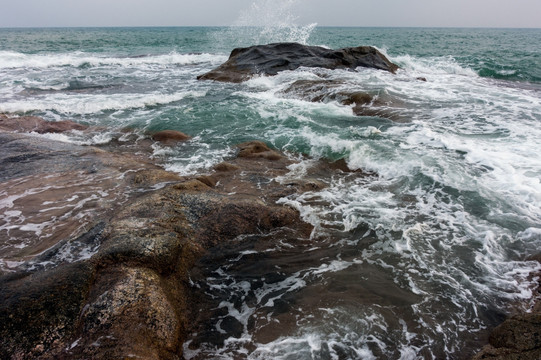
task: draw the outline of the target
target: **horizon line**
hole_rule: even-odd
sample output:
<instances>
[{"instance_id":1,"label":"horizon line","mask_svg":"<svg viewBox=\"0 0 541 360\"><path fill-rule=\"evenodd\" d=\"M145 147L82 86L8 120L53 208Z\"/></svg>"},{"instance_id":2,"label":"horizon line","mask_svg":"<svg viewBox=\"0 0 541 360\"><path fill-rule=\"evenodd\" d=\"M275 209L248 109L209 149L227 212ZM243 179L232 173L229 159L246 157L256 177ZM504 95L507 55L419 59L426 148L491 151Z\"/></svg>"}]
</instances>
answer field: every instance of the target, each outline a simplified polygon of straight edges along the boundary
<instances>
[{"instance_id":1,"label":"horizon line","mask_svg":"<svg viewBox=\"0 0 541 360\"><path fill-rule=\"evenodd\" d=\"M238 25L107 25L97 26L93 25L87 26L27 26L24 25L20 26L0 26L0 29L70 29L88 29L111 28L206 28L249 28L251 27L256 28L263 27L265 26L249 25L244 26ZM533 30L537 29L541 29L541 27L530 27L494 26L416 26L404 25L400 26L376 25L367 26L355 25L316 25L317 28L394 28L398 29L402 28L419 29L520 29L529 29ZM292 25L302 27L312 25L308 24L306 25Z\"/></svg>"}]
</instances>

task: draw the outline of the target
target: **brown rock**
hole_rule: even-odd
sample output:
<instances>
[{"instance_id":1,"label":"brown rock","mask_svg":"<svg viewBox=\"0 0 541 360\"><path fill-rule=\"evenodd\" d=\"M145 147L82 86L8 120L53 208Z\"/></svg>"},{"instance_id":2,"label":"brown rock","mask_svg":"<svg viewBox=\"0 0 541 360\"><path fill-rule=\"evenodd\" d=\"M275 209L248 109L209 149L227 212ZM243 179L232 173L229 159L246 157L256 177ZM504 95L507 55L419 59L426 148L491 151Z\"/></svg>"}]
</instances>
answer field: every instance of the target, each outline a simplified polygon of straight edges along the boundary
<instances>
[{"instance_id":1,"label":"brown rock","mask_svg":"<svg viewBox=\"0 0 541 360\"><path fill-rule=\"evenodd\" d=\"M490 345L486 345L479 353L472 357L472 360L537 360L541 359L541 349L536 349L528 351L519 352L515 351L505 348L496 348Z\"/></svg>"},{"instance_id":2,"label":"brown rock","mask_svg":"<svg viewBox=\"0 0 541 360\"><path fill-rule=\"evenodd\" d=\"M217 181L213 176L203 175L198 177L197 176L197 180L212 188L216 186Z\"/></svg>"},{"instance_id":3,"label":"brown rock","mask_svg":"<svg viewBox=\"0 0 541 360\"><path fill-rule=\"evenodd\" d=\"M325 102L336 99L335 95L339 88L345 85L345 81L338 80L316 79L317 80L298 80L292 83L288 88L283 91L283 94L289 97L293 96L300 99L315 102Z\"/></svg>"},{"instance_id":4,"label":"brown rock","mask_svg":"<svg viewBox=\"0 0 541 360\"><path fill-rule=\"evenodd\" d=\"M328 164L329 168L335 170L339 170L343 172L353 172L348 166L346 160L344 159L340 159L333 162L329 162Z\"/></svg>"},{"instance_id":5,"label":"brown rock","mask_svg":"<svg viewBox=\"0 0 541 360\"><path fill-rule=\"evenodd\" d=\"M210 186L203 182L198 179L192 179L194 180L190 180L183 182L174 185L174 188L178 190L191 191L201 191L210 189Z\"/></svg>"},{"instance_id":6,"label":"brown rock","mask_svg":"<svg viewBox=\"0 0 541 360\"><path fill-rule=\"evenodd\" d=\"M143 170L139 171L133 175L133 183L138 186L152 186L160 183L177 182L184 179L178 175L164 170L158 169L153 169L151 170Z\"/></svg>"},{"instance_id":7,"label":"brown rock","mask_svg":"<svg viewBox=\"0 0 541 360\"><path fill-rule=\"evenodd\" d=\"M375 95L360 91L347 89L347 83L341 80L315 79L317 80L299 80L294 82L286 89L281 92L285 96L313 102L320 102L325 103L335 101L341 104L351 106L355 115L362 116L372 116L386 118L395 121L404 121L406 120L399 110L404 107L404 103L388 95L382 94Z\"/></svg>"},{"instance_id":8,"label":"brown rock","mask_svg":"<svg viewBox=\"0 0 541 360\"><path fill-rule=\"evenodd\" d=\"M374 100L374 96L371 95L367 93L361 92L353 92L351 93L339 92L338 95L339 96L346 98L340 102L345 105L355 105L356 107L371 104Z\"/></svg>"},{"instance_id":9,"label":"brown rock","mask_svg":"<svg viewBox=\"0 0 541 360\"><path fill-rule=\"evenodd\" d=\"M242 158L264 158L268 160L278 160L284 157L277 152L271 149L264 143L260 141L253 141L236 145L239 150L238 156Z\"/></svg>"},{"instance_id":10,"label":"brown rock","mask_svg":"<svg viewBox=\"0 0 541 360\"><path fill-rule=\"evenodd\" d=\"M296 210L281 206L271 206L266 204L256 197L251 197L243 196L234 198L225 197L206 197L206 199L200 199L200 204L205 204L201 207L199 204L197 208L197 217L196 236L202 243L204 247L214 246L228 239L232 239L241 234L251 234L265 232L278 227L298 225L302 228L305 236L309 234L310 227L300 221ZM185 201L193 203L193 198L185 197Z\"/></svg>"},{"instance_id":11,"label":"brown rock","mask_svg":"<svg viewBox=\"0 0 541 360\"><path fill-rule=\"evenodd\" d=\"M84 305L84 301L89 291L94 269L86 263L74 263L46 272L40 272L32 274L22 273L0 277L0 359L22 359L45 358L46 353L52 353L69 345L69 337L76 328L76 321Z\"/></svg>"},{"instance_id":12,"label":"brown rock","mask_svg":"<svg viewBox=\"0 0 541 360\"><path fill-rule=\"evenodd\" d=\"M529 261L536 261L541 263L541 253L538 253L534 254L530 256L525 260Z\"/></svg>"},{"instance_id":13,"label":"brown rock","mask_svg":"<svg viewBox=\"0 0 541 360\"><path fill-rule=\"evenodd\" d=\"M214 170L220 172L226 172L235 171L240 169L240 167L227 162L223 162L214 166Z\"/></svg>"},{"instance_id":14,"label":"brown rock","mask_svg":"<svg viewBox=\"0 0 541 360\"><path fill-rule=\"evenodd\" d=\"M541 314L531 313L525 313L508 319L494 329L489 338L490 344L496 348L507 348L520 351L526 351L538 348L541 348Z\"/></svg>"},{"instance_id":15,"label":"brown rock","mask_svg":"<svg viewBox=\"0 0 541 360\"><path fill-rule=\"evenodd\" d=\"M158 141L166 145L171 146L181 141L185 141L191 139L191 137L179 131L173 130L164 130L156 133L152 135L152 139L156 141Z\"/></svg>"},{"instance_id":16,"label":"brown rock","mask_svg":"<svg viewBox=\"0 0 541 360\"><path fill-rule=\"evenodd\" d=\"M86 358L124 358L128 356L149 359L160 359L175 358L179 347L180 324L173 305L169 300L159 275L151 269L120 266L102 272L80 316L81 332L78 336L80 340L75 346L70 346L66 353L75 357L82 356Z\"/></svg>"},{"instance_id":17,"label":"brown rock","mask_svg":"<svg viewBox=\"0 0 541 360\"><path fill-rule=\"evenodd\" d=\"M491 359L489 360L541 360L541 308L538 301L530 312L517 314L507 319L490 332L489 343L478 353L471 360ZM539 255L535 255L529 260L539 260Z\"/></svg>"},{"instance_id":18,"label":"brown rock","mask_svg":"<svg viewBox=\"0 0 541 360\"><path fill-rule=\"evenodd\" d=\"M80 130L78 131L86 130L88 127L84 125L74 122L70 120L62 120L64 121L50 122L46 122L35 132L42 133L61 133L74 130Z\"/></svg>"},{"instance_id":19,"label":"brown rock","mask_svg":"<svg viewBox=\"0 0 541 360\"><path fill-rule=\"evenodd\" d=\"M33 116L11 117L4 114L0 114L0 130L4 131L23 132L36 132L41 134L46 133L61 133L74 130L80 130L80 131L88 129L88 127L70 120L65 120L54 122L46 121L41 118Z\"/></svg>"},{"instance_id":20,"label":"brown rock","mask_svg":"<svg viewBox=\"0 0 541 360\"><path fill-rule=\"evenodd\" d=\"M303 183L291 186L274 181L275 176L286 174L291 161L261 142L241 143L239 150L243 155L223 167L242 171L225 171L192 179L185 179L163 171L134 157L102 150L45 140L20 134L0 133L2 173L5 182L33 176L41 180L64 186L74 171L85 176L109 174L111 180L104 183L92 181L93 191L103 190L102 196L118 196L118 204L105 203L108 212L92 212L96 224L88 230L85 223L79 236L52 236L55 243L46 246L42 254L32 254L37 261L48 265L21 267L21 271L0 276L0 358L11 359L121 358L136 357L148 359L178 359L182 357L182 345L197 313L198 305L190 300L188 271L209 247L229 241L240 235L271 233L276 228L286 228L299 237L308 236L313 228L301 221L297 211L275 203L276 196L310 186ZM92 251L92 257L59 262L67 248L75 258L79 251ZM170 181L174 183L157 190L148 189L153 185ZM40 192L40 197L31 201L37 206L43 203L45 194ZM52 170L58 175L45 178L41 175ZM134 196L125 196L132 189ZM314 188L325 185L314 183ZM66 182L57 182L65 177Z\"/></svg>"}]
</instances>

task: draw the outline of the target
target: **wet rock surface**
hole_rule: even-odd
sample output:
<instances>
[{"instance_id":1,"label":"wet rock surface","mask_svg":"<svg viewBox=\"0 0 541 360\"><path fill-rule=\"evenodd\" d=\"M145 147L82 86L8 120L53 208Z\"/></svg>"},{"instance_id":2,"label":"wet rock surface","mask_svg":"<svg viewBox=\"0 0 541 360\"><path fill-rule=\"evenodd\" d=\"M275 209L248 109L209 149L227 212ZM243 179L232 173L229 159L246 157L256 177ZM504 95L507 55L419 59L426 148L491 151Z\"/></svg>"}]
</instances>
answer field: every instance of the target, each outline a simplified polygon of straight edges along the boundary
<instances>
[{"instance_id":1,"label":"wet rock surface","mask_svg":"<svg viewBox=\"0 0 541 360\"><path fill-rule=\"evenodd\" d=\"M228 243L242 236L245 241L273 242L277 234L299 239L308 238L313 228L300 220L297 210L277 204L277 200L292 194L323 189L329 173L343 172L356 176L372 176L358 171L351 171L343 160L334 162L314 160L312 166L304 170L302 177L292 175L296 161L257 140L236 146L237 155L218 165L208 173L186 178L165 171L145 157L145 151L135 155L131 152L136 146L116 151L114 143L102 148L64 143L25 133L20 129L0 132L1 199L8 199L27 216L35 216L33 220L57 219L43 228L27 246L19 248L12 241L20 235L11 230L0 237L0 252L15 265L0 268L0 359L100 359L138 357L148 359L181 359L187 335L195 331L216 335L217 344L225 341L205 321L208 314L198 312L204 300L195 295L190 277L205 267L205 261L218 261ZM493 331L487 346L472 359L541 359L541 313L538 305L533 312L513 316ZM101 192L101 196L85 203L76 211L56 209L46 210L48 202L79 194ZM221 328L233 334L241 333L240 324L233 317L224 317ZM16 197L30 189L40 189L33 194ZM280 311L287 313L291 305L285 301ZM358 103L363 103L365 96L359 95ZM197 347L196 340L186 348ZM204 259L211 248L214 254ZM269 280L274 275L269 268Z\"/></svg>"},{"instance_id":2,"label":"wet rock surface","mask_svg":"<svg viewBox=\"0 0 541 360\"><path fill-rule=\"evenodd\" d=\"M398 70L398 66L389 61L386 57L375 48L368 46L363 46L334 50L316 46L309 46L296 43L276 43L274 44L252 46L247 48L237 48L232 51L229 59L217 68L198 77L199 80L211 80L237 83L245 81L256 75L276 75L279 71L292 70L302 67L355 70L359 66L387 71L394 73Z\"/></svg>"},{"instance_id":3,"label":"wet rock surface","mask_svg":"<svg viewBox=\"0 0 541 360\"><path fill-rule=\"evenodd\" d=\"M315 80L297 80L279 94L278 95L289 98L294 98L307 101L326 103L334 101L344 105L351 106L354 114L358 116L369 116L385 118L395 121L406 121L407 118L403 115L405 104L387 94L373 93L361 90L352 89L351 85L345 81L324 79L317 79Z\"/></svg>"},{"instance_id":4,"label":"wet rock surface","mask_svg":"<svg viewBox=\"0 0 541 360\"><path fill-rule=\"evenodd\" d=\"M2 169L0 173L1 195L6 201L7 215L0 222L0 233L2 258L17 262L30 260L36 255L55 245L58 240L78 236L94 226L97 218L110 216L116 207L125 203L134 192L148 188L159 182L179 180L178 176L169 173L165 175L161 168L142 155L115 153L91 146L84 146L52 140L41 136L8 132L0 132L0 165ZM4 266L0 260L0 272Z\"/></svg>"},{"instance_id":5,"label":"wet rock surface","mask_svg":"<svg viewBox=\"0 0 541 360\"><path fill-rule=\"evenodd\" d=\"M42 134L45 133L61 133L74 130L82 131L88 128L86 125L80 124L70 120L66 120L54 122L48 122L41 118L33 116L28 116L18 117L15 122L12 117L4 114L0 114L0 131L30 132L34 132Z\"/></svg>"},{"instance_id":6,"label":"wet rock surface","mask_svg":"<svg viewBox=\"0 0 541 360\"><path fill-rule=\"evenodd\" d=\"M538 286L534 294L534 304L528 312L522 310L506 319L489 334L488 342L479 353L472 357L472 360L536 360L541 359L541 300L541 287ZM528 259L541 262L541 253ZM539 279L539 273L530 275Z\"/></svg>"},{"instance_id":7,"label":"wet rock surface","mask_svg":"<svg viewBox=\"0 0 541 360\"><path fill-rule=\"evenodd\" d=\"M0 134L0 144L3 148L2 166L12 164L2 177L2 184L21 182L21 189L32 184L24 179L40 179L43 186L54 185L55 191L50 196L59 196L62 189L74 195L76 190L68 186L68 179L76 183L81 180L73 174L108 174L103 181L92 185L113 196L110 186L114 182L119 194L130 193L122 202L98 202L89 207L92 220L68 236L68 232L53 232L45 241L35 240L45 252L34 251L5 253L6 244L2 243L3 255L18 264L0 273L0 358L17 359L108 358L139 357L149 359L179 359L182 355L182 344L197 314L198 304L190 293L189 272L195 262L210 248L245 234L264 234L284 227L302 237L308 237L312 228L301 221L296 210L275 203L278 197L311 188L303 182L279 182L274 179L289 173L288 166L295 163L259 141L238 145L238 156L216 167L216 171L193 178L178 177L138 158L93 147L68 144L24 134L4 132ZM32 205L35 210L43 209L43 199L36 198ZM48 226L59 226L70 220L68 216ZM40 154L35 156L20 156L27 153ZM48 189L39 194L46 197Z\"/></svg>"},{"instance_id":8,"label":"wet rock surface","mask_svg":"<svg viewBox=\"0 0 541 360\"><path fill-rule=\"evenodd\" d=\"M158 141L166 145L172 146L181 141L185 141L190 139L191 137L179 131L173 130L163 130L153 134L152 137L153 140Z\"/></svg>"},{"instance_id":9,"label":"wet rock surface","mask_svg":"<svg viewBox=\"0 0 541 360\"><path fill-rule=\"evenodd\" d=\"M510 359L523 360L536 360L541 359L541 313L528 313L514 316L506 320L492 331L489 338L489 344L484 347L481 352L475 355L471 360L480 360L484 359L497 360L506 360Z\"/></svg>"}]
</instances>

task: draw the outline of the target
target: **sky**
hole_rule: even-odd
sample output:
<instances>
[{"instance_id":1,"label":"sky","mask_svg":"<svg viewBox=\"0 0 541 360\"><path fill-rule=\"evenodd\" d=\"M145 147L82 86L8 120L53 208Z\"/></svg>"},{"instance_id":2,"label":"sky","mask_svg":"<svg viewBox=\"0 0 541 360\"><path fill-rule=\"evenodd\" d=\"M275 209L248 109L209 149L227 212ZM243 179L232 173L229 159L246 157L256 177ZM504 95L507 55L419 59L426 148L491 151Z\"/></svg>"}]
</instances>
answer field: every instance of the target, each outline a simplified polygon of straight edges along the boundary
<instances>
[{"instance_id":1,"label":"sky","mask_svg":"<svg viewBox=\"0 0 541 360\"><path fill-rule=\"evenodd\" d=\"M206 26L257 25L259 21L268 21L274 19L293 21L298 25L316 23L321 26L462 27L516 27L541 28L541 0L340 0L0 0L0 27L136 26Z\"/></svg>"}]
</instances>

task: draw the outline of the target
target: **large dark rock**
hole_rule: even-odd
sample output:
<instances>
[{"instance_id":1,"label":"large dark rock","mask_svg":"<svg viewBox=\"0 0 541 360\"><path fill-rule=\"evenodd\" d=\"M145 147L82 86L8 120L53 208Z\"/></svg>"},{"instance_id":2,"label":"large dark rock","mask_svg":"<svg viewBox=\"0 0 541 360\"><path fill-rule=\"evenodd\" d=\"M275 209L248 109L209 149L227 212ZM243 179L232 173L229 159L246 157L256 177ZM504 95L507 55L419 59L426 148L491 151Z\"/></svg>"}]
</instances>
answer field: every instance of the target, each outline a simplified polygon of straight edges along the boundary
<instances>
[{"instance_id":1,"label":"large dark rock","mask_svg":"<svg viewBox=\"0 0 541 360\"><path fill-rule=\"evenodd\" d=\"M302 67L354 70L358 67L374 68L395 73L399 67L387 59L383 54L373 47L364 46L334 50L316 46L309 46L296 43L277 43L273 44L252 46L247 48L238 48L233 50L228 60L217 68L198 77L199 80L212 80L238 83L249 79L254 75L276 75L279 71L292 70Z\"/></svg>"}]
</instances>

